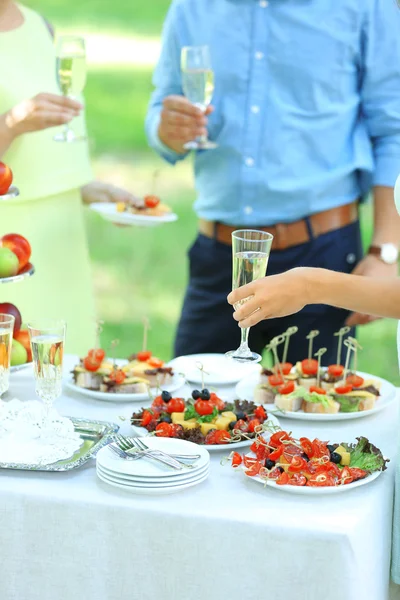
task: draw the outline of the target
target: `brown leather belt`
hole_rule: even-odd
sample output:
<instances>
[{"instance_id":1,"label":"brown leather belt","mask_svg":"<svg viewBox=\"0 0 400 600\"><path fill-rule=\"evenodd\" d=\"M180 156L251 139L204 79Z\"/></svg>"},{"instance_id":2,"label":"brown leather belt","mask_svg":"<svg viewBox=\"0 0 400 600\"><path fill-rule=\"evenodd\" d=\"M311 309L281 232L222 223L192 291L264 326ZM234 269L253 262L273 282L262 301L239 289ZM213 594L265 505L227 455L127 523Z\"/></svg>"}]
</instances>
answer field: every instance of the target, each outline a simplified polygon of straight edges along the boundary
<instances>
[{"instance_id":1,"label":"brown leather belt","mask_svg":"<svg viewBox=\"0 0 400 600\"><path fill-rule=\"evenodd\" d=\"M233 231L240 229L254 229L270 232L274 237L272 247L273 250L282 250L309 242L312 238L316 238L324 234L341 228L351 224L358 220L358 202L356 201L349 204L318 213L310 216L308 220L304 219L294 222L277 224L269 226L242 226L233 226L201 219L199 221L199 230L201 234L225 244L231 245L231 235Z\"/></svg>"}]
</instances>

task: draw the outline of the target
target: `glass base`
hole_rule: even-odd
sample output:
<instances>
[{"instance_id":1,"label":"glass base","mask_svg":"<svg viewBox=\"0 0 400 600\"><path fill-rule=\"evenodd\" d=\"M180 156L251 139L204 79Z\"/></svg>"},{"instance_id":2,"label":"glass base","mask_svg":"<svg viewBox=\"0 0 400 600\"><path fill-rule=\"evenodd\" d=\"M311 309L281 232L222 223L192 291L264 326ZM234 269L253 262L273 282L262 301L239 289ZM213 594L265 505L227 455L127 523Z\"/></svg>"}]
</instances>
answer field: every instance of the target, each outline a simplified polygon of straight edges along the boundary
<instances>
[{"instance_id":1,"label":"glass base","mask_svg":"<svg viewBox=\"0 0 400 600\"><path fill-rule=\"evenodd\" d=\"M188 150L199 150L214 149L218 147L216 143L209 140L204 140L200 141L191 141L184 144L184 148Z\"/></svg>"},{"instance_id":2,"label":"glass base","mask_svg":"<svg viewBox=\"0 0 400 600\"><path fill-rule=\"evenodd\" d=\"M227 357L238 362L243 362L245 363L254 362L259 363L262 359L261 355L258 354L254 352L249 351L248 353L240 353L238 348L238 350L232 351L227 352L225 355Z\"/></svg>"},{"instance_id":3,"label":"glass base","mask_svg":"<svg viewBox=\"0 0 400 600\"><path fill-rule=\"evenodd\" d=\"M74 142L83 141L87 139L86 136L79 136L75 134L73 130L68 130L70 131L64 131L57 134L53 137L53 140L59 142L68 142L66 143Z\"/></svg>"}]
</instances>

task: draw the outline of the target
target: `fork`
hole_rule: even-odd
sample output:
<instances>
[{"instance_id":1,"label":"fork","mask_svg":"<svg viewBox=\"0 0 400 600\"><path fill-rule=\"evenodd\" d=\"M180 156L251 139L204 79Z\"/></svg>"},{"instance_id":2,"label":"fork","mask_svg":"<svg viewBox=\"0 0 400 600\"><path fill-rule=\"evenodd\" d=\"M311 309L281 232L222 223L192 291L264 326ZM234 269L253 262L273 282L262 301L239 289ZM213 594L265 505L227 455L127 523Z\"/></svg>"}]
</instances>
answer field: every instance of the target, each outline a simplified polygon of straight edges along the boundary
<instances>
[{"instance_id":1,"label":"fork","mask_svg":"<svg viewBox=\"0 0 400 600\"><path fill-rule=\"evenodd\" d=\"M182 470L182 466L178 463L175 464L174 458L170 461L166 458L148 453L141 453L135 456L136 455L129 454L123 450L118 446L114 445L114 443L112 443L107 446L111 451L119 457L125 460L138 460L146 456L155 460L176 470Z\"/></svg>"},{"instance_id":2,"label":"fork","mask_svg":"<svg viewBox=\"0 0 400 600\"><path fill-rule=\"evenodd\" d=\"M169 459L186 468L192 469L195 465L188 464L179 460L175 457L158 449L152 449L148 447L142 442L135 438L126 438L120 435L116 435L115 438L117 444L120 448L126 452L130 450L136 449L142 454L154 456L161 456Z\"/></svg>"},{"instance_id":3,"label":"fork","mask_svg":"<svg viewBox=\"0 0 400 600\"><path fill-rule=\"evenodd\" d=\"M119 435L121 443L125 445L124 449L128 450L136 448L140 449L144 451L163 452L159 450L153 449L146 445L143 441L138 438L130 437L124 437ZM168 455L176 459L186 460L194 462L201 458L201 454L180 454L168 453Z\"/></svg>"}]
</instances>

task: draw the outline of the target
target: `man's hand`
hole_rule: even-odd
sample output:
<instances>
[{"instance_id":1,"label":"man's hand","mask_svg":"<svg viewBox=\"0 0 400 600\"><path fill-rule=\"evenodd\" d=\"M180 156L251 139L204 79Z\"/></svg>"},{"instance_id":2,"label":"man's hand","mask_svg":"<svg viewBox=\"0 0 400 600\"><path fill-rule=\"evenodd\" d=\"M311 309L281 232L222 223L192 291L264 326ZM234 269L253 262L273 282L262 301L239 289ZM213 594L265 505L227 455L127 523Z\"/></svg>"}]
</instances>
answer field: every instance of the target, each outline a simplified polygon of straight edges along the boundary
<instances>
[{"instance_id":1,"label":"man's hand","mask_svg":"<svg viewBox=\"0 0 400 600\"><path fill-rule=\"evenodd\" d=\"M369 254L363 258L351 274L372 277L377 279L391 277L396 278L398 275L398 264L388 265L383 262L377 257ZM380 318L358 313L352 313L346 321L346 325L350 326L354 326L367 324ZM376 282L377 288L379 285L379 281Z\"/></svg>"},{"instance_id":2,"label":"man's hand","mask_svg":"<svg viewBox=\"0 0 400 600\"><path fill-rule=\"evenodd\" d=\"M159 139L167 146L174 151L180 154L185 154L184 144L200 136L207 135L206 129L207 123L206 115L210 114L213 110L212 106L208 107L205 113L191 103L184 97L184 96L174 95L164 98L158 131Z\"/></svg>"},{"instance_id":3,"label":"man's hand","mask_svg":"<svg viewBox=\"0 0 400 600\"><path fill-rule=\"evenodd\" d=\"M41 93L30 99L23 101L8 111L3 117L5 126L13 138L23 134L69 123L75 117L79 115L83 107L79 102L60 95Z\"/></svg>"}]
</instances>

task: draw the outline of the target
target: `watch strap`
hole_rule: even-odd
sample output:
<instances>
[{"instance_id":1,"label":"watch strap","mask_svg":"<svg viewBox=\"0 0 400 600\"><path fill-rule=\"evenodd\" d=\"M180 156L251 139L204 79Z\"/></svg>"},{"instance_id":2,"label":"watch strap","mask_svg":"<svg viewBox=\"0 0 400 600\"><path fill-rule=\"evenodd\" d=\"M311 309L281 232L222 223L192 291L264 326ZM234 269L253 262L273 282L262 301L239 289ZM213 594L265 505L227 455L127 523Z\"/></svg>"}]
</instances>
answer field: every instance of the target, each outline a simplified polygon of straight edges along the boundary
<instances>
[{"instance_id":1,"label":"watch strap","mask_svg":"<svg viewBox=\"0 0 400 600\"><path fill-rule=\"evenodd\" d=\"M368 250L368 254L371 254L375 256L381 257L382 249L380 246L377 246L371 245Z\"/></svg>"}]
</instances>

